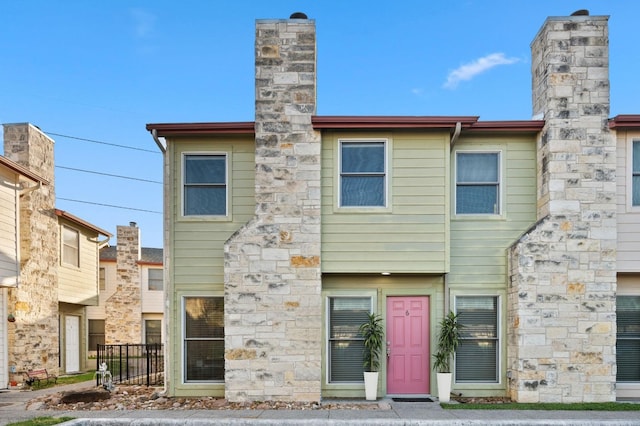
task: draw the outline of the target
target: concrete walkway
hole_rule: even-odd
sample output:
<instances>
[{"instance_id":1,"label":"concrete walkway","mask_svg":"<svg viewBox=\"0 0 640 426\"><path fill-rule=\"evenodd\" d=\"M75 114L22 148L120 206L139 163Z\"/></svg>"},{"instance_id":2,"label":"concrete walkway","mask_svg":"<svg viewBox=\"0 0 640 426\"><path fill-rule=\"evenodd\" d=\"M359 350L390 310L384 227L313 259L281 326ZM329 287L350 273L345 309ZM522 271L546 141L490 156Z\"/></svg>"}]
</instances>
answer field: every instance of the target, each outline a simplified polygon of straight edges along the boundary
<instances>
[{"instance_id":1,"label":"concrete walkway","mask_svg":"<svg viewBox=\"0 0 640 426\"><path fill-rule=\"evenodd\" d=\"M604 425L635 426L640 425L640 411L599 412L593 411L539 411L517 410L444 410L438 403L412 402L397 402L385 399L377 402L384 409L366 410L348 410L344 409L326 410L148 410L88 411L27 410L26 405L31 399L47 394L63 391L91 388L95 382L86 382L77 384L33 391L10 390L0 392L0 426L15 422L44 416L59 417L67 416L76 418L64 425L135 425L141 426L162 425L228 425L232 426L255 425L400 425L412 426L433 425Z\"/></svg>"}]
</instances>

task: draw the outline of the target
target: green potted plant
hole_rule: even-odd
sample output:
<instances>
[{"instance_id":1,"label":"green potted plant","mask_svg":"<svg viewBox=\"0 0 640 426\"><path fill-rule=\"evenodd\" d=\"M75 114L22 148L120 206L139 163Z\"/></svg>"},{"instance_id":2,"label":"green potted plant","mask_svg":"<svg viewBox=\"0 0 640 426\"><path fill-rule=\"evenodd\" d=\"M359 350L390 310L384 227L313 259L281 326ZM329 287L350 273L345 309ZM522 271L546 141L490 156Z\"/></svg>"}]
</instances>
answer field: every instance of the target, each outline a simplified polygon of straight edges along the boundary
<instances>
[{"instance_id":1,"label":"green potted plant","mask_svg":"<svg viewBox=\"0 0 640 426\"><path fill-rule=\"evenodd\" d=\"M451 362L460 341L461 331L464 326L458 323L458 315L451 311L439 322L439 333L437 343L437 350L434 355L433 369L437 371L438 397L440 402L449 402L452 382Z\"/></svg>"},{"instance_id":2,"label":"green potted plant","mask_svg":"<svg viewBox=\"0 0 640 426\"><path fill-rule=\"evenodd\" d=\"M368 320L359 327L359 331L364 340L363 360L365 387L366 400L377 400L378 372L380 364L380 359L382 350L384 343L384 329L382 323L382 319L378 314L368 314Z\"/></svg>"}]
</instances>

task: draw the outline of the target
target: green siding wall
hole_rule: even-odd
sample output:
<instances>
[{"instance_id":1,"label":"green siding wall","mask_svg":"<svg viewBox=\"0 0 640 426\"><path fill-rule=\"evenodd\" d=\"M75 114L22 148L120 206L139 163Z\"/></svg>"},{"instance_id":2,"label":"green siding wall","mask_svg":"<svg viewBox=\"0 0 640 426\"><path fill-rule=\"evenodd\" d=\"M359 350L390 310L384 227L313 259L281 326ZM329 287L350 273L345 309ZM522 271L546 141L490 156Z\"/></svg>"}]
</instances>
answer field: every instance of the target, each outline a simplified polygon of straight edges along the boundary
<instances>
[{"instance_id":1,"label":"green siding wall","mask_svg":"<svg viewBox=\"0 0 640 426\"><path fill-rule=\"evenodd\" d=\"M222 136L218 138L182 138L178 140L169 140L167 155L171 157L169 174L171 181L166 195L167 199L166 207L169 214L168 243L164 250L169 250L170 262L165 267L169 278L165 283L167 290L169 305L169 318L174 319L167 324L167 331L170 365L169 380L167 384L170 392L193 396L201 395L205 392L213 396L224 396L224 383L214 384L208 383L183 385L182 366L182 315L181 304L183 296L215 296L222 297L224 293L224 242L237 230L253 217L255 208L254 185L254 138L250 136ZM184 152L195 153L226 153L228 157L228 166L229 216L225 218L186 218L181 215L182 201L182 156Z\"/></svg>"},{"instance_id":2,"label":"green siding wall","mask_svg":"<svg viewBox=\"0 0 640 426\"><path fill-rule=\"evenodd\" d=\"M507 262L506 249L527 229L536 221L536 147L534 138L497 136L482 138L461 138L456 144L451 156L452 171L454 169L455 151L499 151L501 155L501 180L502 214L494 216L461 216L452 211L451 230L451 271L448 278L451 288L461 287L476 288L505 288L507 281ZM452 176L452 192L455 193L455 176Z\"/></svg>"},{"instance_id":3,"label":"green siding wall","mask_svg":"<svg viewBox=\"0 0 640 426\"><path fill-rule=\"evenodd\" d=\"M254 142L252 138L226 137L219 140L205 139L181 140L172 150L174 168L172 175L171 207L174 226L170 229L172 242L171 247L174 261L173 276L176 290L223 289L223 254L224 242L238 229L253 217L255 203L254 192ZM202 153L204 152L226 153L228 157L229 179L229 216L225 218L205 218L183 217L181 213L182 203L182 153Z\"/></svg>"},{"instance_id":4,"label":"green siding wall","mask_svg":"<svg viewBox=\"0 0 640 426\"><path fill-rule=\"evenodd\" d=\"M442 273L448 271L449 245L448 235L449 209L449 133L410 132L377 133L328 133L323 133L322 171L322 272L378 273L383 271L413 273ZM387 139L389 202L388 208L370 209L339 209L337 190L339 186L339 139L378 139Z\"/></svg>"}]
</instances>

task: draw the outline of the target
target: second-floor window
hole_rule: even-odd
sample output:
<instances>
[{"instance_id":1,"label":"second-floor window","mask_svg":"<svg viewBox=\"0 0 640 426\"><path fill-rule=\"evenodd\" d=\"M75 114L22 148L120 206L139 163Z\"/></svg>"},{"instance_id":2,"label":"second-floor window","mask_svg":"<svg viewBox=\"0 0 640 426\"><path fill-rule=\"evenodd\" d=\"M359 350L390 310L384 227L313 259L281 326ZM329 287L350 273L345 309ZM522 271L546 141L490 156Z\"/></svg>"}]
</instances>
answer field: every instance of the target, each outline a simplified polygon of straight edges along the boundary
<instances>
[{"instance_id":1,"label":"second-floor window","mask_svg":"<svg viewBox=\"0 0 640 426\"><path fill-rule=\"evenodd\" d=\"M148 269L148 290L153 291L163 291L163 269Z\"/></svg>"},{"instance_id":2,"label":"second-floor window","mask_svg":"<svg viewBox=\"0 0 640 426\"><path fill-rule=\"evenodd\" d=\"M385 153L386 149L384 141L340 141L340 207L386 207L386 164Z\"/></svg>"},{"instance_id":3,"label":"second-floor window","mask_svg":"<svg viewBox=\"0 0 640 426\"><path fill-rule=\"evenodd\" d=\"M183 216L223 216L227 214L226 154L205 155L201 154L190 154L184 156Z\"/></svg>"},{"instance_id":4,"label":"second-floor window","mask_svg":"<svg viewBox=\"0 0 640 426\"><path fill-rule=\"evenodd\" d=\"M457 152L456 157L456 214L500 214L500 191L499 152Z\"/></svg>"},{"instance_id":5,"label":"second-floor window","mask_svg":"<svg viewBox=\"0 0 640 426\"><path fill-rule=\"evenodd\" d=\"M62 263L70 266L79 267L79 231L63 226L62 229Z\"/></svg>"},{"instance_id":6,"label":"second-floor window","mask_svg":"<svg viewBox=\"0 0 640 426\"><path fill-rule=\"evenodd\" d=\"M634 140L632 146L633 153L632 168L632 206L640 206L640 140Z\"/></svg>"}]
</instances>

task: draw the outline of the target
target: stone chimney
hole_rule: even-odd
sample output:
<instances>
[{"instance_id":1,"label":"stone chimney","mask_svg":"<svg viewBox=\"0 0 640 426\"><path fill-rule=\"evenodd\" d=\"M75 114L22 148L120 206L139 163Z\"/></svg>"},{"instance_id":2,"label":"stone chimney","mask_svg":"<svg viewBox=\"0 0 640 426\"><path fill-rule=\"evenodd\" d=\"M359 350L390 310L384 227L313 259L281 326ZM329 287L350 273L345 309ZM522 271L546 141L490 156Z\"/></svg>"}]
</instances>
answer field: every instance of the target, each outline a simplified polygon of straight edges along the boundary
<instances>
[{"instance_id":1,"label":"stone chimney","mask_svg":"<svg viewBox=\"0 0 640 426\"><path fill-rule=\"evenodd\" d=\"M35 368L46 368L55 373L59 370L58 281L59 246L60 242L57 216L55 214L54 161L54 141L47 136L36 127L28 123L4 124L4 156L46 179L51 183L33 191L27 191L19 197L20 243L20 266L19 287L8 289L8 311L14 314L16 321L8 324L8 365L15 365L19 371ZM16 377L18 381L23 377Z\"/></svg>"},{"instance_id":2,"label":"stone chimney","mask_svg":"<svg viewBox=\"0 0 640 426\"><path fill-rule=\"evenodd\" d=\"M615 311L616 275L616 144L608 129L609 95L608 16L590 16L582 11L572 16L548 18L532 43L533 113L546 121L538 143L538 223L512 247L510 262L511 279L508 296L508 372L510 397L519 402L578 402L615 400L616 347L616 318Z\"/></svg>"},{"instance_id":3,"label":"stone chimney","mask_svg":"<svg viewBox=\"0 0 640 426\"><path fill-rule=\"evenodd\" d=\"M255 61L256 86L255 91L255 186L256 216L225 243L225 396L229 401L274 400L319 401L321 388L321 331L322 327L320 249L320 134L313 129L310 118L316 113L316 49L315 22L302 14L294 14L289 20L260 20L256 22Z\"/></svg>"},{"instance_id":4,"label":"stone chimney","mask_svg":"<svg viewBox=\"0 0 640 426\"><path fill-rule=\"evenodd\" d=\"M138 263L141 258L140 235L140 230L135 222L131 222L129 226L117 226L116 269L116 291L105 303L106 316L105 321L105 344L135 344L142 343L142 324L141 287L140 268Z\"/></svg>"}]
</instances>

